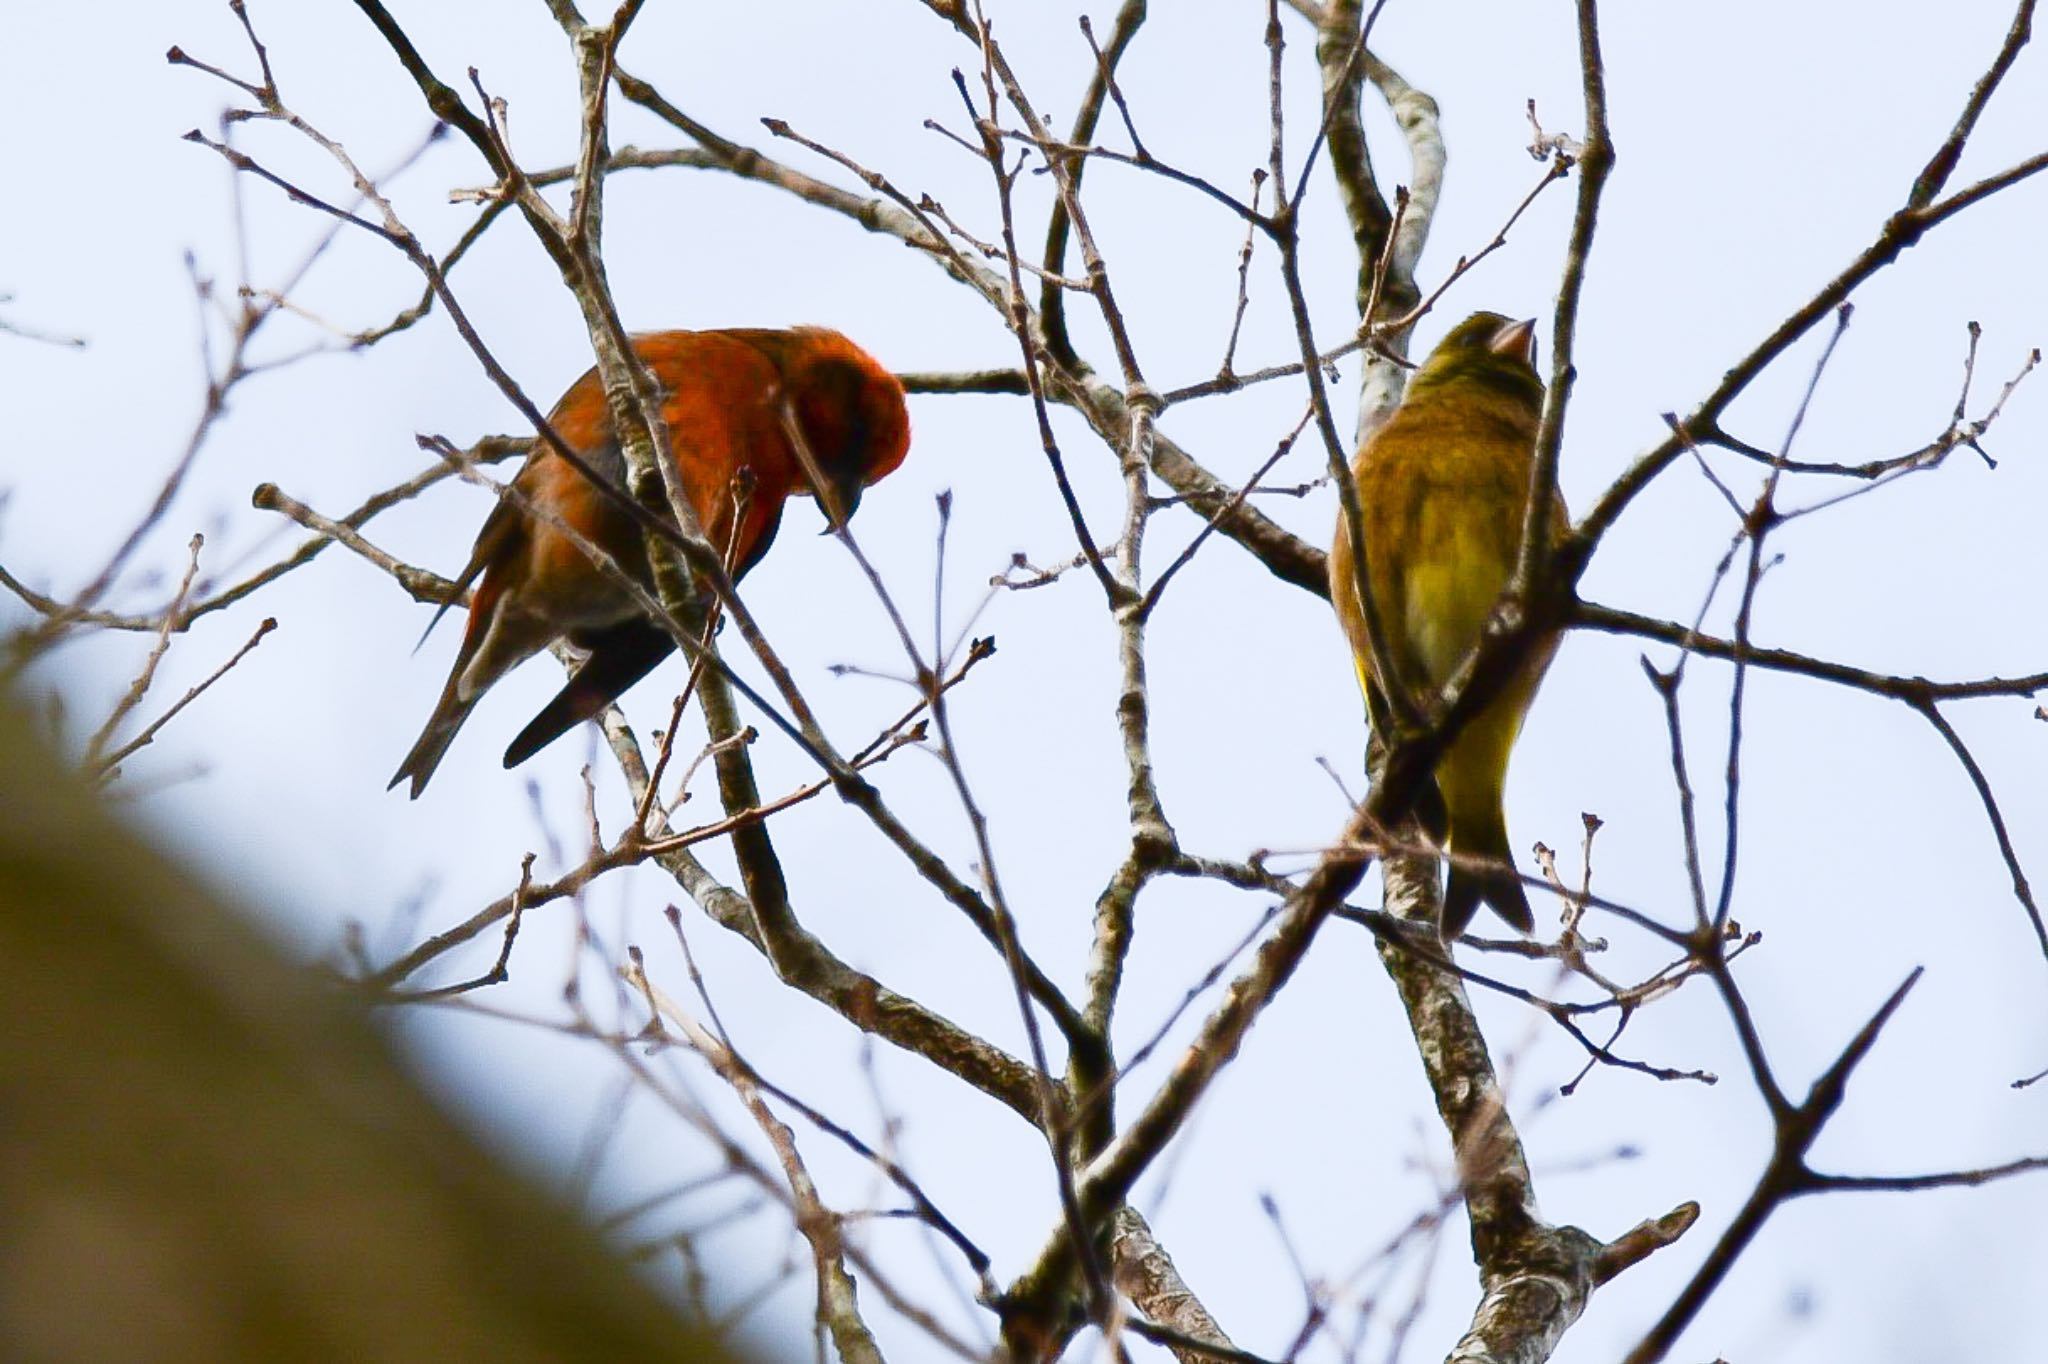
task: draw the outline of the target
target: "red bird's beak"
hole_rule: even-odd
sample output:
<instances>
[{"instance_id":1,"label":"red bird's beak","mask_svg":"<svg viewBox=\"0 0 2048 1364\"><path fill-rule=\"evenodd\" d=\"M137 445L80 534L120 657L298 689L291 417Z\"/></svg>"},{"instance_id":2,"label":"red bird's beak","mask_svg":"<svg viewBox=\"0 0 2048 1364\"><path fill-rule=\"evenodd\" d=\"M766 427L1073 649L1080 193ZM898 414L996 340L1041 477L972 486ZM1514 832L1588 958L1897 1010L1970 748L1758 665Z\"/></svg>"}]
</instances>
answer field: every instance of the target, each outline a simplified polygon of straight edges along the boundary
<instances>
[{"instance_id":1,"label":"red bird's beak","mask_svg":"<svg viewBox=\"0 0 2048 1364\"><path fill-rule=\"evenodd\" d=\"M865 485L856 468L837 478L828 475L826 485L829 495L813 491L828 524L821 534L829 535L843 529L858 508Z\"/></svg>"},{"instance_id":2,"label":"red bird's beak","mask_svg":"<svg viewBox=\"0 0 2048 1364\"><path fill-rule=\"evenodd\" d=\"M1508 324L1498 331L1489 344L1489 349L1495 353L1519 359L1533 369L1536 364L1536 346L1535 335L1536 319L1530 318Z\"/></svg>"}]
</instances>

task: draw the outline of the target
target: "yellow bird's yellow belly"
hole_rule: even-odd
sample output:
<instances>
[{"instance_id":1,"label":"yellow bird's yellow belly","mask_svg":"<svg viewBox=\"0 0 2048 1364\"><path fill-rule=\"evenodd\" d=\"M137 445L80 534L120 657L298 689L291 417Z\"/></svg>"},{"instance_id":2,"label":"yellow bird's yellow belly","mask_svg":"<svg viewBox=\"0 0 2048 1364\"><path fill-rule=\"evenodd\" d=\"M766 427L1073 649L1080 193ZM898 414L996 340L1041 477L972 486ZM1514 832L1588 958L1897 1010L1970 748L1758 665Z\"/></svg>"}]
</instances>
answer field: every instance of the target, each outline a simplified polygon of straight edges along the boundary
<instances>
[{"instance_id":1,"label":"yellow bird's yellow belly","mask_svg":"<svg viewBox=\"0 0 2048 1364\"><path fill-rule=\"evenodd\" d=\"M1402 635L1417 675L1413 680L1435 691L1445 685L1479 640L1486 621L1511 575L1516 547L1499 515L1490 515L1462 490L1444 490L1418 507L1408 554L1399 571L1385 575L1399 580L1395 591L1401 610L1393 624ZM1471 719L1439 759L1436 776L1450 819L1452 845L1460 828L1491 811L1497 799L1539 662L1534 669L1525 669L1486 710ZM1378 560L1376 549L1368 549L1369 559Z\"/></svg>"}]
</instances>

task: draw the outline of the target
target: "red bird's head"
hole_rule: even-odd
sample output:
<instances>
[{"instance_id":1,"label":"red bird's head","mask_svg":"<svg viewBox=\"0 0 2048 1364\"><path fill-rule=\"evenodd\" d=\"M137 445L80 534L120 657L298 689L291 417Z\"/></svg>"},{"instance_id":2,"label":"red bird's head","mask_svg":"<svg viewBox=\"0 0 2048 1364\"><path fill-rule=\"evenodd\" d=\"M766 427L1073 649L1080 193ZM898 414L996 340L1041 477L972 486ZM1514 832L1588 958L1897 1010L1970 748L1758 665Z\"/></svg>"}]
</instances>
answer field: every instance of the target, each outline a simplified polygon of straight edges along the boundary
<instances>
[{"instance_id":1,"label":"red bird's head","mask_svg":"<svg viewBox=\"0 0 2048 1364\"><path fill-rule=\"evenodd\" d=\"M855 512L864 489L898 468L907 454L910 432L902 387L893 374L842 334L824 328L802 327L780 331L737 332L774 362L784 381L783 400L802 438L791 437L800 463L815 462L815 474L806 468L804 482L825 506L828 519L839 525Z\"/></svg>"}]
</instances>

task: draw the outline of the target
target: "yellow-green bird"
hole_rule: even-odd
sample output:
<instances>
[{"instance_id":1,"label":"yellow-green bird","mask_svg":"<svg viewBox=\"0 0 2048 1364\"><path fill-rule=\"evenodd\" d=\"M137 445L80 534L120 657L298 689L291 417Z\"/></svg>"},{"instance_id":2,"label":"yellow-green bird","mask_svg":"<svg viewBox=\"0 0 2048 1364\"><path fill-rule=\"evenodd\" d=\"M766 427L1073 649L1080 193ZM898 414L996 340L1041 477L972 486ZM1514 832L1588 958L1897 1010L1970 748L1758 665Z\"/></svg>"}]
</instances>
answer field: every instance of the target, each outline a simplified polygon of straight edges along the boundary
<instances>
[{"instance_id":1,"label":"yellow-green bird","mask_svg":"<svg viewBox=\"0 0 2048 1364\"><path fill-rule=\"evenodd\" d=\"M1455 326L1412 376L1397 412L1360 448L1351 468L1362 514L1361 535L1384 653L1415 703L1427 705L1475 644L1517 560L1544 388L1535 368L1535 324L1481 311ZM1465 931L1482 900L1522 932L1533 932L1534 918L1511 858L1503 811L1503 790L1510 752L1557 641L1554 636L1535 647L1517 675L1447 746L1434 769L1437 801L1425 794L1416 809L1454 855L1444 895L1441 931L1447 940ZM1372 723L1384 730L1388 716L1359 599L1351 542L1341 512L1329 568L1333 603L1352 648ZM1570 524L1560 499L1550 500L1557 535ZM1458 858L1485 858L1486 866L1460 865Z\"/></svg>"}]
</instances>

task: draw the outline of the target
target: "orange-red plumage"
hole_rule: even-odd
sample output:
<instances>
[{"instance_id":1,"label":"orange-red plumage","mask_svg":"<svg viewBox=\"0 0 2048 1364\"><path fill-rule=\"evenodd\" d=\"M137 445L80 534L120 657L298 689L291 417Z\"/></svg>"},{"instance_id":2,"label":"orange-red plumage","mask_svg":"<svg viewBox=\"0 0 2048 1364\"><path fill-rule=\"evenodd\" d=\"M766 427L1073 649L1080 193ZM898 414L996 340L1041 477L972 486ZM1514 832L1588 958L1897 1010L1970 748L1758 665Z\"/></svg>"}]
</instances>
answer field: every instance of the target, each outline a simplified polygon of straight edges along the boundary
<instances>
[{"instance_id":1,"label":"orange-red plumage","mask_svg":"<svg viewBox=\"0 0 2048 1364\"><path fill-rule=\"evenodd\" d=\"M707 536L722 552L730 545L736 577L756 563L774 538L787 497L815 494L784 422L793 417L840 513L850 516L864 488L897 468L907 452L909 433L902 388L874 359L838 332L809 327L784 330L671 331L635 337L635 349L664 390L662 413L681 483ZM502 500L485 522L459 582L475 584L465 634L439 703L390 785L410 779L416 799L480 695L513 667L562 637L589 653L567 684L514 741L504 756L509 768L598 711L672 652L674 641L560 529ZM512 486L647 582L646 555L635 519L543 444L517 473ZM623 487L626 473L599 378L593 369L569 388L548 418L564 441L607 479Z\"/></svg>"}]
</instances>

